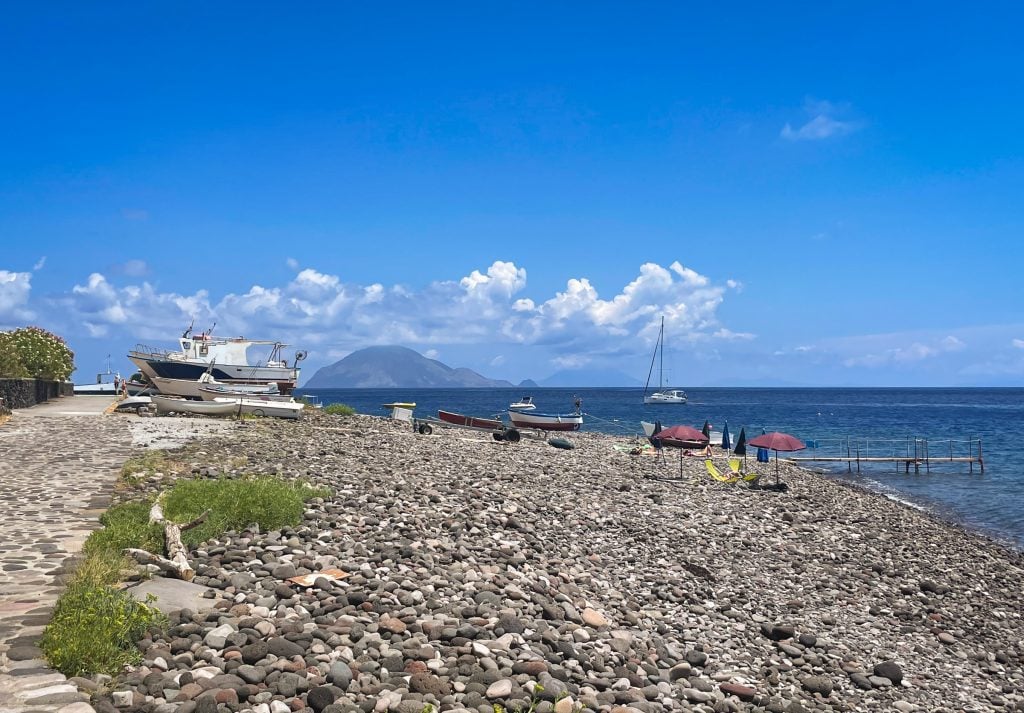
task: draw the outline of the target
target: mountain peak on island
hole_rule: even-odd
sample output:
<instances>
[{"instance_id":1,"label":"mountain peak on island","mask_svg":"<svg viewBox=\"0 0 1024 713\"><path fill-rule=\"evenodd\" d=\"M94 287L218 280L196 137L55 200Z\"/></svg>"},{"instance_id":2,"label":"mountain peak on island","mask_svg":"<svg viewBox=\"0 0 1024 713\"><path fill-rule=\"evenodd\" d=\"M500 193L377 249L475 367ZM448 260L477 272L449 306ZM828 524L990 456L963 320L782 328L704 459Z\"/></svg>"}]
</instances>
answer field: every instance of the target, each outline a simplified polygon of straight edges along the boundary
<instances>
[{"instance_id":1,"label":"mountain peak on island","mask_svg":"<svg viewBox=\"0 0 1024 713\"><path fill-rule=\"evenodd\" d=\"M489 379L468 368L452 368L437 360L430 359L412 349L395 345L369 347L355 351L334 364L320 368L303 388L434 388L515 387L510 381Z\"/></svg>"}]
</instances>

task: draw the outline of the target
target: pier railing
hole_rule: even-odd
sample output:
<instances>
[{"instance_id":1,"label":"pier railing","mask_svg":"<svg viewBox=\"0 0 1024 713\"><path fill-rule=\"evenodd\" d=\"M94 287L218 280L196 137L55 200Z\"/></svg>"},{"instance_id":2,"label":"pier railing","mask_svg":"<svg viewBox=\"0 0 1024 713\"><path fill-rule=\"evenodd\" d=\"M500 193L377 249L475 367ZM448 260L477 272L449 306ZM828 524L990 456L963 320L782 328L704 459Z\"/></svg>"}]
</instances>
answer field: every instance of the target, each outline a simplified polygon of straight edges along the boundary
<instances>
[{"instance_id":1,"label":"pier railing","mask_svg":"<svg viewBox=\"0 0 1024 713\"><path fill-rule=\"evenodd\" d=\"M932 469L946 463L968 463L969 472L973 473L975 463L984 474L984 464L982 442L981 438L951 439L932 439L912 437L901 439L879 439L859 437L845 437L832 439L807 440L807 449L787 457L794 462L846 462L849 472L861 472L862 465L888 463L894 463L897 472L901 465L908 474L912 466L916 474L923 468L929 474Z\"/></svg>"}]
</instances>

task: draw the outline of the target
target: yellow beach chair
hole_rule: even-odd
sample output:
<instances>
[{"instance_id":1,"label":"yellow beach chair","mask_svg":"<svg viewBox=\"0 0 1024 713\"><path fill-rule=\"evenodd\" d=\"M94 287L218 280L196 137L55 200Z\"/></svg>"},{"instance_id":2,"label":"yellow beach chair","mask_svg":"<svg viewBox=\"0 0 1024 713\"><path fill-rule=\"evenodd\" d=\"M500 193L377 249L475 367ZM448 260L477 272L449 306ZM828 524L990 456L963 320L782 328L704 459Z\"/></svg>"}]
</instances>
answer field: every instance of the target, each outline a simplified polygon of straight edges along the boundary
<instances>
[{"instance_id":1,"label":"yellow beach chair","mask_svg":"<svg viewBox=\"0 0 1024 713\"><path fill-rule=\"evenodd\" d=\"M714 480L724 483L736 483L740 478L738 475L723 475L715 466L711 459L706 459L705 462L706 467L709 474Z\"/></svg>"},{"instance_id":2,"label":"yellow beach chair","mask_svg":"<svg viewBox=\"0 0 1024 713\"><path fill-rule=\"evenodd\" d=\"M755 472L743 473L741 467L741 459L730 459L728 462L731 475L746 482L752 482L757 481L761 475Z\"/></svg>"}]
</instances>

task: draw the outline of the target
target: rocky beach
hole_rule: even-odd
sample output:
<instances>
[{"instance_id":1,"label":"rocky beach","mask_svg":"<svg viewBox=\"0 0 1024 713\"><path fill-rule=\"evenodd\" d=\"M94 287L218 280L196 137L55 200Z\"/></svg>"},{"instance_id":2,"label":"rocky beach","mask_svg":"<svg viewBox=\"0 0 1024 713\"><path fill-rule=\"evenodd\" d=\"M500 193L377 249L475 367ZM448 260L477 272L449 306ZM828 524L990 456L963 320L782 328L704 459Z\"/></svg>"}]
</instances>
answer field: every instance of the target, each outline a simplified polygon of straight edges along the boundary
<instances>
[{"instance_id":1,"label":"rocky beach","mask_svg":"<svg viewBox=\"0 0 1024 713\"><path fill-rule=\"evenodd\" d=\"M199 431L199 419L127 419L137 444L173 444L175 431L198 438L168 453L192 477L234 477L272 473L330 487L332 496L309 500L301 525L272 532L231 531L191 552L204 606L170 612L170 629L139 642L144 662L119 681L75 679L97 711L317 713L532 710L541 713L692 711L1022 711L1022 566L1018 553L898 503L783 463L784 491L712 482L700 458L661 459L614 449L629 442L600 434L571 434L572 451L527 438L514 445L462 430L415 435L407 425L365 416L342 418L313 414L302 422L247 421L224 430ZM166 486L166 474L157 474L115 498L134 499ZM747 461L765 471L763 482L774 483L774 465Z\"/></svg>"},{"instance_id":2,"label":"rocky beach","mask_svg":"<svg viewBox=\"0 0 1024 713\"><path fill-rule=\"evenodd\" d=\"M197 584L209 587L210 610L173 612L168 632L140 642L146 661L95 708L185 713L251 709L260 713L453 710L620 711L835 710L963 711L1022 710L1022 567L1018 554L913 509L791 466L781 466L786 492L712 483L700 458L667 461L615 450L612 436L572 434L573 451L528 439L513 445L461 430L417 436L405 425L360 415L344 419L316 415L300 423L247 422L228 433L192 442L171 454L203 478L270 472L331 487L333 496L310 501L301 526L274 532L233 531L193 552ZM346 572L341 579L315 575L326 569ZM287 581L308 573L310 587Z\"/></svg>"}]
</instances>

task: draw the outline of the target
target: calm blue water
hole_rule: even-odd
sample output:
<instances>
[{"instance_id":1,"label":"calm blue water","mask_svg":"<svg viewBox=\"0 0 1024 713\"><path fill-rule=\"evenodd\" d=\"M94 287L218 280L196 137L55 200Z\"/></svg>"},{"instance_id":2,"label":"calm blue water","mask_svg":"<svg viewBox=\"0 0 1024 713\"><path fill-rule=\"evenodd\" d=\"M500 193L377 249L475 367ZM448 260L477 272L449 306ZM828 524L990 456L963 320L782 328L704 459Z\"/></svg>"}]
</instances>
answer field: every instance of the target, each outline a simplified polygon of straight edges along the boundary
<instances>
[{"instance_id":1,"label":"calm blue water","mask_svg":"<svg viewBox=\"0 0 1024 713\"><path fill-rule=\"evenodd\" d=\"M575 395L582 397L586 430L633 435L640 432L640 420L659 420L665 425L685 424L700 428L706 419L720 432L726 420L734 440L743 426L749 439L762 430L788 432L805 441L818 441L819 448L799 454L838 455L846 449L839 441L850 437L853 454L859 444L863 456L914 455L913 438L927 439L931 458L969 455L967 438L981 439L985 461L984 476L975 464L973 474L966 463L933 463L931 474L905 474L893 464L862 466L860 475L848 473L846 464L820 464L816 466L915 504L1024 548L1024 500L1019 495L1024 483L1024 451L1018 443L1024 436L1024 388L982 389L796 389L792 388L688 389L690 403L680 406L643 406L640 389L534 389L528 390L541 412L569 412ZM383 402L415 401L417 416L433 416L438 408L479 416L495 415L527 392L520 389L373 389L309 390L325 403L344 402L363 414L384 415Z\"/></svg>"}]
</instances>

